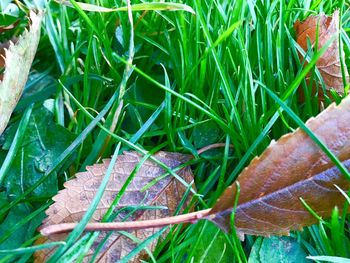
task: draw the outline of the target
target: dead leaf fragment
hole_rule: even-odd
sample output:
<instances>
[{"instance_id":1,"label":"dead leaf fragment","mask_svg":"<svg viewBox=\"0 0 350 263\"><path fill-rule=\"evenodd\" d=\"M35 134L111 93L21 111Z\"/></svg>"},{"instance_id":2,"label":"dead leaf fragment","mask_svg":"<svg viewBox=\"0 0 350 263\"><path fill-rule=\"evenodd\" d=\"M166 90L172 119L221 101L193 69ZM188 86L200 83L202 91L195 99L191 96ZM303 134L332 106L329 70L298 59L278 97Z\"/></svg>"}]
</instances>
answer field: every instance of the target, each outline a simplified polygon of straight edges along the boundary
<instances>
[{"instance_id":1,"label":"dead leaf fragment","mask_svg":"<svg viewBox=\"0 0 350 263\"><path fill-rule=\"evenodd\" d=\"M317 16L309 16L304 22L296 21L293 28L296 30L297 42L306 53L308 49L308 41L313 48L317 39L318 43L317 49L322 48L331 37L336 36L336 38L326 51L317 62L316 65L324 81L327 91L334 89L338 94L342 95L344 92L344 87L341 68L338 27L339 23L339 10L336 10L331 17L324 14L321 14ZM346 81L349 82L349 75L346 67L344 67ZM341 49L341 55L344 62L344 53ZM321 101L323 97L321 90L319 92ZM300 55L301 62L304 60L304 56ZM317 37L317 32L318 34L318 40Z\"/></svg>"},{"instance_id":2,"label":"dead leaf fragment","mask_svg":"<svg viewBox=\"0 0 350 263\"><path fill-rule=\"evenodd\" d=\"M274 235L287 235L292 230L299 230L303 227L316 223L317 219L305 209L299 198L303 198L312 209L321 216L325 218L329 217L334 206L342 208L345 200L334 184L340 187L346 191L350 189L350 182L343 176L326 155L300 127L294 132L281 137L277 142L272 141L270 145L260 156L253 159L237 178L240 185L240 194L235 215L235 226L239 233L265 236ZM350 111L350 97L346 97L337 107L334 103L316 117L308 120L306 124L314 133L341 160L348 169L350 165ZM230 216L237 191L235 183L224 192L210 212L209 218L223 229L230 230Z\"/></svg>"},{"instance_id":3,"label":"dead leaf fragment","mask_svg":"<svg viewBox=\"0 0 350 263\"><path fill-rule=\"evenodd\" d=\"M18 20L13 23L9 25L5 26L0 26L0 33L5 33L3 32L9 31L13 29L19 24L20 20Z\"/></svg>"},{"instance_id":4,"label":"dead leaf fragment","mask_svg":"<svg viewBox=\"0 0 350 263\"><path fill-rule=\"evenodd\" d=\"M25 30L23 34L20 36L15 44L11 42L8 48L1 52L1 55L5 54L5 60L1 63L5 63L5 71L3 75L3 79L0 83L0 136L6 127L12 113L22 93L27 80L30 68L36 52L40 37L40 32L42 16L42 12L36 13L31 10L30 15L31 24L29 30Z\"/></svg>"},{"instance_id":5,"label":"dead leaf fragment","mask_svg":"<svg viewBox=\"0 0 350 263\"><path fill-rule=\"evenodd\" d=\"M187 188L179 182L173 176L168 176L160 180L146 191L142 193L140 190L149 183L166 172L151 160L147 160L143 164L129 186L118 204L117 210L128 207L130 208L120 213L115 221L132 220L143 220L171 216L174 212L183 196ZM95 195L109 165L110 160L104 160L102 164L96 164L87 168L86 172L76 174L76 179L68 181L64 184L65 189L59 192L53 199L56 202L45 212L48 216L43 223L42 227L54 224L73 222L78 222L87 210L91 202ZM142 156L135 152L125 152L118 157L113 173L98 207L93 216L93 222L100 221L126 180L141 160ZM135 247L135 243L126 237L115 231L100 251L96 262L114 262L126 255ZM169 167L174 168L187 161L190 156L176 153L162 152L158 152L153 156L161 161ZM167 210L139 210L130 217L126 217L132 210L131 208L137 206L151 206L164 206L168 208ZM155 233L156 229L149 229L147 230L140 230L132 232L138 239L143 240ZM190 168L186 167L178 173L185 181L189 183L194 179ZM35 262L44 262L53 251L39 251L35 255ZM85 260L92 256L95 249L99 243L107 234L103 232L90 250ZM62 234L50 236L47 242L61 240L67 236ZM154 247L156 243L152 243L150 250Z\"/></svg>"},{"instance_id":6,"label":"dead leaf fragment","mask_svg":"<svg viewBox=\"0 0 350 263\"><path fill-rule=\"evenodd\" d=\"M10 41L6 41L6 42L0 44L0 70L4 70L3 69L5 66L5 49L8 49L10 45L11 42ZM0 73L0 81L4 80L3 79L3 73Z\"/></svg>"}]
</instances>

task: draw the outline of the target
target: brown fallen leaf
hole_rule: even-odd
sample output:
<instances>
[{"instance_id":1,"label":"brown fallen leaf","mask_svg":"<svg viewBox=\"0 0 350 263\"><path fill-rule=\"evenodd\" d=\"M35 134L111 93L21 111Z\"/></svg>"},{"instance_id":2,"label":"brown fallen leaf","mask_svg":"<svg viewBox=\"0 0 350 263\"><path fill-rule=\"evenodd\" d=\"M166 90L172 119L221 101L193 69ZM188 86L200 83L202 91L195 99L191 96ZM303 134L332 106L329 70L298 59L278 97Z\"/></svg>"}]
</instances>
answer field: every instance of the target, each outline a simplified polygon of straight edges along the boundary
<instances>
[{"instance_id":1,"label":"brown fallen leaf","mask_svg":"<svg viewBox=\"0 0 350 263\"><path fill-rule=\"evenodd\" d=\"M5 129L13 111L22 93L27 80L30 68L36 52L40 37L40 32L42 16L41 11L37 14L31 10L30 15L31 24L29 30L25 30L23 34L18 39L16 43L10 43L9 47L5 49L5 60L1 63L5 63L5 70L3 74L3 78L0 82L0 136ZM2 56L4 51L0 52Z\"/></svg>"},{"instance_id":2,"label":"brown fallen leaf","mask_svg":"<svg viewBox=\"0 0 350 263\"><path fill-rule=\"evenodd\" d=\"M235 227L240 233L266 236L273 235L286 235L292 230L299 230L303 227L316 223L317 219L305 209L299 198L303 198L321 217L329 217L334 206L343 207L344 198L334 185L338 185L346 191L350 189L350 182L343 176L326 155L306 133L299 128L295 132L283 136L277 142L272 141L269 147L264 151L262 155L252 160L248 167L244 169L237 179L240 185L240 194L235 219ZM334 103L316 117L308 120L305 125L311 129L316 136L323 141L332 152L342 161L350 159L350 97L346 97L337 107ZM224 192L210 212L211 220L227 231L230 227L230 215L237 189L234 183ZM349 167L350 161L345 161L345 166Z\"/></svg>"},{"instance_id":3,"label":"brown fallen leaf","mask_svg":"<svg viewBox=\"0 0 350 263\"><path fill-rule=\"evenodd\" d=\"M297 42L305 52L308 50L308 41L314 48L317 36L317 28L318 30L318 49L322 48L331 37L336 36L336 38L326 51L317 62L316 65L323 79L327 91L334 89L338 94L342 95L344 92L344 87L341 68L338 27L339 23L339 12L337 9L331 17L321 14L317 16L310 16L304 22L296 21L294 27L297 38ZM344 70L346 78L346 82L349 82L349 75L346 66L344 66ZM323 100L323 96L322 89L319 89L318 93L321 101ZM341 52L342 59L344 62L344 53L342 49ZM304 61L304 56L300 55L300 60ZM310 77L310 74L307 79L307 81ZM317 91L313 90L314 94Z\"/></svg>"},{"instance_id":4,"label":"brown fallen leaf","mask_svg":"<svg viewBox=\"0 0 350 263\"><path fill-rule=\"evenodd\" d=\"M152 219L169 216L173 215L187 188L172 176L168 176L160 180L154 185L144 192L139 191L166 171L150 160L146 160L143 164L124 194L119 203L117 209L121 209L126 207L145 206L164 206L169 209L163 210L139 210L126 220L135 220ZM65 189L59 192L53 199L56 202L46 211L47 217L43 223L42 227L49 226L55 224L70 222L78 222L83 217L95 195L109 165L110 160L104 160L102 164L96 164L87 168L86 172L76 174L76 179L68 181L64 184ZM143 157L135 152L125 152L118 157L112 176L108 184L105 192L93 216L93 222L99 222L120 190L126 180ZM114 262L126 255L137 245L129 239L114 232L97 256L97 262ZM162 152L158 152L153 156L161 161L169 167L174 168L189 160L190 156L176 153ZM158 229L150 229L148 230L139 230L132 233L141 240L143 240L152 235ZM177 173L189 184L193 179L193 174L188 166ZM35 262L44 262L53 251L38 251L35 255ZM99 243L107 234L103 232L87 254L86 261L93 255L94 251ZM115 221L123 221L130 212L130 208L119 214ZM51 241L64 240L67 235L52 235L46 242ZM155 241L150 248L151 250L155 245Z\"/></svg>"},{"instance_id":5,"label":"brown fallen leaf","mask_svg":"<svg viewBox=\"0 0 350 263\"><path fill-rule=\"evenodd\" d=\"M240 185L240 193L235 215L235 227L240 235L249 234L265 236L274 235L288 235L291 230L300 230L302 227L317 223L317 219L311 214L307 210L300 201L301 197L316 213L325 218L330 217L333 207L337 206L342 209L345 199L335 185L346 191L350 190L350 182L343 176L326 155L306 133L299 128L294 132L281 137L277 142L272 141L270 145L261 155L252 160L248 167L244 169L237 179ZM316 117L308 120L306 125L343 163L348 170L350 166L350 97L346 97L337 107L334 103ZM226 231L230 231L230 219L237 192L235 183L228 188L217 201L213 208L173 217L151 220L105 224L101 223L92 223L87 225L85 231L103 231L134 229L142 229L156 227L185 222L195 223L198 219L209 219ZM72 230L77 224L58 224L41 229L41 234L49 236L56 233L63 233Z\"/></svg>"}]
</instances>

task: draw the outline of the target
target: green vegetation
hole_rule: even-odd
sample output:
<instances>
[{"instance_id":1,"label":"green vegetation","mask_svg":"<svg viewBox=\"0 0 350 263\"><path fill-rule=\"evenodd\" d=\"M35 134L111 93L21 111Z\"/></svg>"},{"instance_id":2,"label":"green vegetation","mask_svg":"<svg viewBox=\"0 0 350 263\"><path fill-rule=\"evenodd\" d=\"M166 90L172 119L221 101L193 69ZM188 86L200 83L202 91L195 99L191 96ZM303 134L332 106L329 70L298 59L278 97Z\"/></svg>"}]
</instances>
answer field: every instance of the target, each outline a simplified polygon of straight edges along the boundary
<instances>
[{"instance_id":1,"label":"green vegetation","mask_svg":"<svg viewBox=\"0 0 350 263\"><path fill-rule=\"evenodd\" d=\"M341 38L345 56L344 66L350 67L350 5L347 1L259 0L185 0L181 2L193 8L195 15L185 11L133 11L133 30L131 30L127 12L114 12L104 13L84 11L72 0L72 8L51 1L39 0L35 1L23 0L19 14L36 5L46 8L41 39L32 71L23 95L11 119L10 125L0 139L0 162L5 166L0 169L0 248L7 256L0 256L0 262L31 262L33 251L47 247L23 248L33 245L40 235L35 231L45 217L44 211L52 203L51 199L71 176L103 158L114 157L123 150L152 151L162 150L193 154L197 157L196 150L209 144L223 142L227 147L207 152L196 158L192 165L197 193L193 201L197 210L211 207L226 187L231 184L253 157L262 153L271 141L291 131L309 118L316 115L333 100L340 101L341 97L326 98L321 108L316 94L306 94L304 103L298 100L298 87L306 89L308 85L304 78L308 70L315 82L322 81L315 66L317 52L309 51L310 67L304 70L299 60L293 25L295 21L323 12L330 15L338 8L341 12ZM279 257L287 259L296 252L300 256L331 256L327 260L350 257L350 240L348 216L334 208L332 219L291 234L291 238L264 239L248 235L243 243L228 234L224 234L208 221L173 229L160 241L148 262L260 262L264 258L275 257L267 250L278 249ZM97 234L81 234L88 216L63 243L52 244L60 246L49 262L70 262L82 258L88 246ZM101 0L89 0L90 4L112 8L126 5L125 1ZM139 245L135 253L146 247L149 239ZM295 251L285 251L286 241ZM162 232L156 232L152 238L158 238ZM132 56L134 68L128 65ZM87 215L93 212L92 205ZM145 2L136 0L132 4Z\"/></svg>"}]
</instances>

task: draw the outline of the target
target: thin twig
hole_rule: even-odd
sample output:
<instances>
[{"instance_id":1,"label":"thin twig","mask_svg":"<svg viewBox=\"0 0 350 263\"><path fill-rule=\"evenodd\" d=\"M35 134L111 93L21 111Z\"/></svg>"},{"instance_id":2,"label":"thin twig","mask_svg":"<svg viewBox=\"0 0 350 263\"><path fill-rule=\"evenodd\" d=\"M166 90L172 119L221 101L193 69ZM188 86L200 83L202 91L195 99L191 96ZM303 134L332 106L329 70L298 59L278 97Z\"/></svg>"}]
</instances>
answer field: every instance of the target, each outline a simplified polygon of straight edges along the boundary
<instances>
[{"instance_id":1,"label":"thin twig","mask_svg":"<svg viewBox=\"0 0 350 263\"><path fill-rule=\"evenodd\" d=\"M85 231L111 231L132 230L152 228L157 228L170 225L184 223L194 223L200 219L207 217L209 214L211 209L207 209L191 213L170 217L151 220L137 221L120 222L98 223L90 223L85 226ZM73 230L77 225L77 223L64 223L62 224L51 225L40 229L42 235L46 236L68 232Z\"/></svg>"},{"instance_id":2,"label":"thin twig","mask_svg":"<svg viewBox=\"0 0 350 263\"><path fill-rule=\"evenodd\" d=\"M216 143L214 144L213 144L205 146L202 148L198 150L197 151L198 154L202 154L202 153L215 148L225 147L227 145L224 143ZM231 148L235 147L231 144L228 146Z\"/></svg>"}]
</instances>

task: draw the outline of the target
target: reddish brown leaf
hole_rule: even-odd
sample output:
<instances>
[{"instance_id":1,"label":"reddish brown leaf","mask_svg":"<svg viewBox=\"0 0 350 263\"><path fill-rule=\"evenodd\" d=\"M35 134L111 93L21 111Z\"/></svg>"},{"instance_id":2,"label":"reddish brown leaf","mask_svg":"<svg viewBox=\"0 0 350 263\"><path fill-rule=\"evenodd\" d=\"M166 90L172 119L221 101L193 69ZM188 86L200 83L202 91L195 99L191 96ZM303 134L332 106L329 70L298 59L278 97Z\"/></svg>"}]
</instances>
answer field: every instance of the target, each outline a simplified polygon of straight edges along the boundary
<instances>
[{"instance_id":1,"label":"reddish brown leaf","mask_svg":"<svg viewBox=\"0 0 350 263\"><path fill-rule=\"evenodd\" d=\"M293 133L285 135L276 142L272 141L269 147L258 157L254 158L248 167L244 169L237 179L240 185L240 194L235 219L235 227L240 233L266 236L271 235L286 235L292 230L297 230L317 222L315 218L303 206L299 198L303 198L320 216L329 217L333 207L337 205L341 209L344 203L344 198L334 185L335 183L346 191L350 189L350 184L334 165L326 155L310 138L304 131L299 128ZM315 118L311 118L306 124L328 147L342 161L350 159L350 97L344 99L338 107L333 104ZM225 230L230 229L230 215L237 191L235 183L224 192L210 212L209 218ZM350 167L350 161L343 162L346 167Z\"/></svg>"},{"instance_id":2,"label":"reddish brown leaf","mask_svg":"<svg viewBox=\"0 0 350 263\"><path fill-rule=\"evenodd\" d=\"M117 209L141 205L166 206L168 210L139 210L126 220L139 220L152 219L174 215L173 214L184 194L186 187L179 182L172 176L168 176L160 180L146 191L142 193L140 190L153 180L163 174L166 171L150 160L146 160L143 164L124 194L119 203ZM78 222L82 217L88 208L97 191L110 162L110 160L104 160L103 164L95 164L94 166L88 167L86 172L76 174L76 178L65 183L65 189L59 192L53 199L55 202L45 213L49 216L43 223L43 227L55 224L73 222ZM134 152L127 152L119 156L112 175L105 192L93 217L93 222L100 221L128 177L141 160L142 156ZM119 259L127 254L135 247L135 243L118 233L113 233L97 257L97 262L115 262ZM153 156L161 161L169 167L174 168L188 160L190 156L176 153L159 152ZM146 230L138 230L132 233L141 240L145 239L154 233L157 229L153 229ZM178 173L185 181L189 183L193 180L193 175L189 167L183 169ZM40 251L35 254L36 262L44 262L49 254L54 251ZM92 256L97 245L106 236L102 233L90 250L86 259ZM130 209L120 213L115 221L122 221L130 213ZM63 234L50 236L48 241L63 240L66 236ZM155 243L150 246L150 250L154 247Z\"/></svg>"},{"instance_id":3,"label":"reddish brown leaf","mask_svg":"<svg viewBox=\"0 0 350 263\"><path fill-rule=\"evenodd\" d=\"M339 34L337 29L339 24L339 12L337 9L331 17L321 14L322 15L308 17L304 22L297 21L294 25L297 38L297 43L302 47L305 52L308 50L308 41L314 48L317 36L317 28L318 30L318 49L322 48L331 37L336 36L336 38L327 50L316 63L317 67L321 74L327 90L333 89L340 94L344 94L344 88L341 68L339 44ZM344 69L347 82L349 81L349 76L345 65ZM323 96L321 90L319 90L320 100ZM343 61L344 59L344 53L342 49L341 54ZM304 56L300 56L300 60L304 60Z\"/></svg>"}]
</instances>

